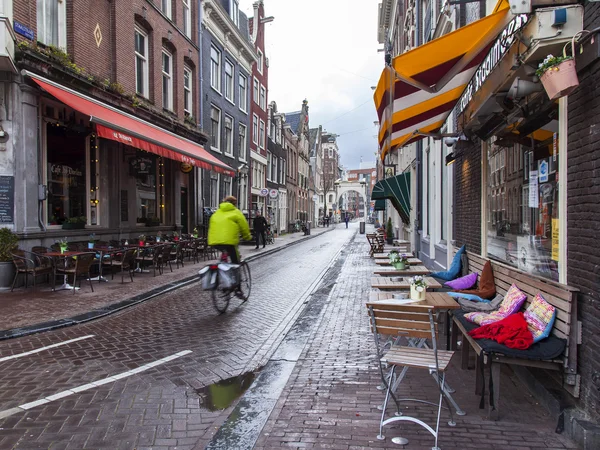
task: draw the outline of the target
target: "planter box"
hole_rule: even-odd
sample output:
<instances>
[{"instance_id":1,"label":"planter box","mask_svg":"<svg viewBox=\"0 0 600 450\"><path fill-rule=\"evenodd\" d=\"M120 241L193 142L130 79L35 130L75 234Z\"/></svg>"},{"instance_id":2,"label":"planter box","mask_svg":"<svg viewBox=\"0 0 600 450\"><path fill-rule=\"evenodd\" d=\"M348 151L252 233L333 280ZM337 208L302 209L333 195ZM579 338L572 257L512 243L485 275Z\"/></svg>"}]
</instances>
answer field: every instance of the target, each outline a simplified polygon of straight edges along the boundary
<instances>
[{"instance_id":1,"label":"planter box","mask_svg":"<svg viewBox=\"0 0 600 450\"><path fill-rule=\"evenodd\" d=\"M541 75L540 79L551 101L566 96L578 87L579 83L574 59L563 61L563 62L547 70Z\"/></svg>"},{"instance_id":2,"label":"planter box","mask_svg":"<svg viewBox=\"0 0 600 450\"><path fill-rule=\"evenodd\" d=\"M63 223L62 225L62 229L69 230L71 230L84 229L86 224L84 223Z\"/></svg>"}]
</instances>

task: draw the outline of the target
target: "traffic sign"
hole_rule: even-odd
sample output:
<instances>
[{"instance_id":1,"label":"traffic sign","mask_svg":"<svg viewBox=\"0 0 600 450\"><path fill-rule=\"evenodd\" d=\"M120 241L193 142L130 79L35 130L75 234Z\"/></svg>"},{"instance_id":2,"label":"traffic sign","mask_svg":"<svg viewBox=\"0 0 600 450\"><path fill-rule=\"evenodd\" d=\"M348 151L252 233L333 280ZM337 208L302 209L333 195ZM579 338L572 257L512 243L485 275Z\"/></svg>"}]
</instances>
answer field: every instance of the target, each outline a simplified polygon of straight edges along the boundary
<instances>
[{"instance_id":1,"label":"traffic sign","mask_svg":"<svg viewBox=\"0 0 600 450\"><path fill-rule=\"evenodd\" d=\"M274 189L271 189L269 192L269 197L273 199L277 198L278 196L278 190Z\"/></svg>"},{"instance_id":2,"label":"traffic sign","mask_svg":"<svg viewBox=\"0 0 600 450\"><path fill-rule=\"evenodd\" d=\"M269 189L265 188L262 188L260 192L260 196L265 197L267 197L269 194Z\"/></svg>"}]
</instances>

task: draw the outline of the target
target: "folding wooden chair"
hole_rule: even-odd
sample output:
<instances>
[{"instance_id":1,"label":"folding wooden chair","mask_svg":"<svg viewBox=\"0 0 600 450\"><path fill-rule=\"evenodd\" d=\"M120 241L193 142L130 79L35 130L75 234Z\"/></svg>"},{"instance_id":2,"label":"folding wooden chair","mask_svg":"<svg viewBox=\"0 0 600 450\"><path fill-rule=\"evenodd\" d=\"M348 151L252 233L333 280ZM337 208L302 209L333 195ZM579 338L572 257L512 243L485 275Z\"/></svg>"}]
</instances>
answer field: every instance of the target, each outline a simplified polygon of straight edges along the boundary
<instances>
[{"instance_id":1,"label":"folding wooden chair","mask_svg":"<svg viewBox=\"0 0 600 450\"><path fill-rule=\"evenodd\" d=\"M450 351L438 350L437 343L437 326L433 307L428 305L377 303L367 303L374 337L381 377L386 390L380 423L380 431L377 437L381 440L386 439L382 431L385 426L398 421L407 421L415 423L423 427L435 437L435 445L432 449L438 449L439 426L443 401L444 401L452 419L447 423L451 426L455 426L451 407L446 397L445 374L454 352ZM439 389L439 399L438 404L418 399L397 399L394 393L397 384L396 367L403 367L402 378L405 372L405 368L425 369L432 375ZM437 406L438 411L435 429L418 418L404 415L400 412L400 400L425 403ZM385 418L387 406L391 396L397 407L397 417ZM405 445L409 442L405 438L392 438L393 443ZM381 339L386 336L393 338L393 343L384 344ZM431 339L431 349L423 345L423 339ZM406 338L409 343L403 344L402 337ZM386 365L390 367L390 371L383 370Z\"/></svg>"}]
</instances>

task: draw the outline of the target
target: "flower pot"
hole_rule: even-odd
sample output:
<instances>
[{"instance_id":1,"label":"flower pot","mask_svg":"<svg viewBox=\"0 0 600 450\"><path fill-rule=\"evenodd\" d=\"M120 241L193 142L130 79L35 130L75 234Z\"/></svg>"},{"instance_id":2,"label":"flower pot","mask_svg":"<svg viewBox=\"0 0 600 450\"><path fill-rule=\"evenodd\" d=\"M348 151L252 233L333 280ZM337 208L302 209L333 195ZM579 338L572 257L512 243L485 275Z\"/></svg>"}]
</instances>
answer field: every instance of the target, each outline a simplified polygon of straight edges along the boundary
<instances>
[{"instance_id":1,"label":"flower pot","mask_svg":"<svg viewBox=\"0 0 600 450\"><path fill-rule=\"evenodd\" d=\"M548 69L541 75L540 79L551 101L567 95L573 91L579 85L574 58L570 59Z\"/></svg>"},{"instance_id":2,"label":"flower pot","mask_svg":"<svg viewBox=\"0 0 600 450\"><path fill-rule=\"evenodd\" d=\"M142 247L146 244L145 243L144 241L139 241L139 246Z\"/></svg>"},{"instance_id":3,"label":"flower pot","mask_svg":"<svg viewBox=\"0 0 600 450\"><path fill-rule=\"evenodd\" d=\"M15 274L15 267L12 261L7 262L0 262L0 290L7 289L11 287Z\"/></svg>"},{"instance_id":4,"label":"flower pot","mask_svg":"<svg viewBox=\"0 0 600 450\"><path fill-rule=\"evenodd\" d=\"M411 285L410 290L410 298L413 300L421 301L419 300L425 300L426 292L426 288L424 288L420 293L417 289L415 285Z\"/></svg>"},{"instance_id":5,"label":"flower pot","mask_svg":"<svg viewBox=\"0 0 600 450\"><path fill-rule=\"evenodd\" d=\"M393 266L398 270L402 270L406 269L406 262L402 261L394 263L393 262Z\"/></svg>"},{"instance_id":6,"label":"flower pot","mask_svg":"<svg viewBox=\"0 0 600 450\"><path fill-rule=\"evenodd\" d=\"M69 246L64 245L66 246L62 246L61 244L60 248L60 252L63 253L65 253L67 251L68 247Z\"/></svg>"}]
</instances>

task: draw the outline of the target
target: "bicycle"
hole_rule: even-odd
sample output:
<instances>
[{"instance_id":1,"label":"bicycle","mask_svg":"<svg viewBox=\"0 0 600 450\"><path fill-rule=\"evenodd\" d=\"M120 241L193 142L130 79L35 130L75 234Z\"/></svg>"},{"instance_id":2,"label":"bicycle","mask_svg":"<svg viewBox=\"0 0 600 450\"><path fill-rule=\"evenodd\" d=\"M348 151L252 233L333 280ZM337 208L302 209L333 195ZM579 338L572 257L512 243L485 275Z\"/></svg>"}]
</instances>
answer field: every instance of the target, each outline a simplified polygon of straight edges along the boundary
<instances>
[{"instance_id":1,"label":"bicycle","mask_svg":"<svg viewBox=\"0 0 600 450\"><path fill-rule=\"evenodd\" d=\"M274 234L272 231L270 226L268 226L265 232L266 238L266 244L274 244Z\"/></svg>"},{"instance_id":2,"label":"bicycle","mask_svg":"<svg viewBox=\"0 0 600 450\"><path fill-rule=\"evenodd\" d=\"M220 313L226 313L231 299L234 295L244 302L248 300L251 292L251 277L249 265L244 261L237 265L231 264L228 255L226 251L222 251L219 264L211 264L207 266L208 270L201 270L200 275L209 277L205 284L203 279L203 285L206 290L212 290L212 298L214 307ZM218 267L222 264L229 264L229 270L223 267ZM231 274L227 273L232 270Z\"/></svg>"}]
</instances>

